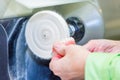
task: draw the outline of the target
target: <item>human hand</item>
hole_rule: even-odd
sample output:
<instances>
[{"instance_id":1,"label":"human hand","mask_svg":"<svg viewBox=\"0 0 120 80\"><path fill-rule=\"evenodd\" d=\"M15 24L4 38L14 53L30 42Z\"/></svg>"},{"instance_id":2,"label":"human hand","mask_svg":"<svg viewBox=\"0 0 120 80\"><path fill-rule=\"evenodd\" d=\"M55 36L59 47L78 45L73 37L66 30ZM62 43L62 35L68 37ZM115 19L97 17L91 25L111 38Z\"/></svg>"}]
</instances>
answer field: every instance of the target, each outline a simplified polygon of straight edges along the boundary
<instances>
[{"instance_id":1,"label":"human hand","mask_svg":"<svg viewBox=\"0 0 120 80\"><path fill-rule=\"evenodd\" d=\"M101 39L99 40L92 40L90 41L86 44L83 46L86 48L91 52L101 52L112 53L116 53L120 52L120 41L116 41L110 40Z\"/></svg>"},{"instance_id":2,"label":"human hand","mask_svg":"<svg viewBox=\"0 0 120 80\"><path fill-rule=\"evenodd\" d=\"M54 54L52 59L50 63L50 68L53 72L54 74L58 76L63 80L84 80L84 70L86 59L88 55L90 52L88 51L84 48L80 46L75 45L75 42L72 40L70 40L66 42L59 42L55 44L54 44L53 48L53 52Z\"/></svg>"}]
</instances>

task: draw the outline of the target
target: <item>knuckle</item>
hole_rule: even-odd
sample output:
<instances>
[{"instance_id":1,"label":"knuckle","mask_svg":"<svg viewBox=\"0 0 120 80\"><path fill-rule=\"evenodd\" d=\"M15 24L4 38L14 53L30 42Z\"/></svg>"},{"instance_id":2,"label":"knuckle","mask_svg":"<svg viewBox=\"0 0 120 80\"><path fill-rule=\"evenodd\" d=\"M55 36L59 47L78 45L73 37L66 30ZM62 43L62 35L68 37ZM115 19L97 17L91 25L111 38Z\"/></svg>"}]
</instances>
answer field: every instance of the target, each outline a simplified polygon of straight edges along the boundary
<instances>
[{"instance_id":1,"label":"knuckle","mask_svg":"<svg viewBox=\"0 0 120 80\"><path fill-rule=\"evenodd\" d=\"M53 70L53 63L51 62L50 61L49 66L50 70L54 71Z\"/></svg>"},{"instance_id":2,"label":"knuckle","mask_svg":"<svg viewBox=\"0 0 120 80\"><path fill-rule=\"evenodd\" d=\"M78 47L80 50L81 47L79 45L79 47L76 45L69 45L71 46L67 46L65 50L66 54L69 55L73 55L76 51L77 49L78 51Z\"/></svg>"},{"instance_id":3,"label":"knuckle","mask_svg":"<svg viewBox=\"0 0 120 80\"><path fill-rule=\"evenodd\" d=\"M57 72L53 71L54 75L59 76L61 75Z\"/></svg>"},{"instance_id":4,"label":"knuckle","mask_svg":"<svg viewBox=\"0 0 120 80\"><path fill-rule=\"evenodd\" d=\"M72 50L74 47L73 45L70 45L66 47L65 50L66 51Z\"/></svg>"},{"instance_id":5,"label":"knuckle","mask_svg":"<svg viewBox=\"0 0 120 80\"><path fill-rule=\"evenodd\" d=\"M56 66L58 65L56 65L52 62L50 62L49 66L51 71L56 75L58 75L59 77L60 71L59 67Z\"/></svg>"},{"instance_id":6,"label":"knuckle","mask_svg":"<svg viewBox=\"0 0 120 80\"><path fill-rule=\"evenodd\" d=\"M71 50L71 46L67 46L65 49L65 53L68 54Z\"/></svg>"},{"instance_id":7,"label":"knuckle","mask_svg":"<svg viewBox=\"0 0 120 80\"><path fill-rule=\"evenodd\" d=\"M56 69L53 70L54 75L61 76L61 72Z\"/></svg>"}]
</instances>

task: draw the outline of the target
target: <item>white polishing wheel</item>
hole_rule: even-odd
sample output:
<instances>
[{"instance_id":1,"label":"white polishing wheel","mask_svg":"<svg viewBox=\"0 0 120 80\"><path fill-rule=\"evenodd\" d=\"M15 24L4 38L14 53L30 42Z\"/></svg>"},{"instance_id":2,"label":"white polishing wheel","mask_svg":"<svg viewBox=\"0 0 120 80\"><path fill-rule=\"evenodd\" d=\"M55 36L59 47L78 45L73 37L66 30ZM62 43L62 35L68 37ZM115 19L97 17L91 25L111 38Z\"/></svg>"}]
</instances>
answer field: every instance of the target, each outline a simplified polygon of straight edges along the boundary
<instances>
[{"instance_id":1,"label":"white polishing wheel","mask_svg":"<svg viewBox=\"0 0 120 80\"><path fill-rule=\"evenodd\" d=\"M69 35L69 30L68 26L66 22L63 17L58 14L58 13L51 11L42 11L40 12L39 12L32 16L29 20L26 26L25 37L26 37L26 41L28 45L28 46L33 53L34 54L39 57L43 59L51 59L52 55L52 47L54 42L62 39L67 38L71 35Z\"/></svg>"}]
</instances>

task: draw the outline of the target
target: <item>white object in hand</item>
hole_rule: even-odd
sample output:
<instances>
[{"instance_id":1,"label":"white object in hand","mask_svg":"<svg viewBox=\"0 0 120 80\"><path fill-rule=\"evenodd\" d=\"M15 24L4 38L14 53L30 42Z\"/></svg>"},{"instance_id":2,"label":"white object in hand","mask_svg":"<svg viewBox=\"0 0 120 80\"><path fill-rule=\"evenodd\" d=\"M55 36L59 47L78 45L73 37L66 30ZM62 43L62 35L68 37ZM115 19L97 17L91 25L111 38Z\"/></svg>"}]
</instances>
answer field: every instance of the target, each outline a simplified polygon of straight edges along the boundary
<instances>
[{"instance_id":1,"label":"white object in hand","mask_svg":"<svg viewBox=\"0 0 120 80\"><path fill-rule=\"evenodd\" d=\"M52 54L52 47L54 42L62 39L67 38L70 36L69 33L69 29L66 22L63 17L58 14L58 13L51 11L42 11L40 12L39 12L32 16L29 20L26 26L25 37L26 37L26 41L28 45L28 46L30 49L34 54L42 59L51 59L52 55L51 52Z\"/></svg>"}]
</instances>

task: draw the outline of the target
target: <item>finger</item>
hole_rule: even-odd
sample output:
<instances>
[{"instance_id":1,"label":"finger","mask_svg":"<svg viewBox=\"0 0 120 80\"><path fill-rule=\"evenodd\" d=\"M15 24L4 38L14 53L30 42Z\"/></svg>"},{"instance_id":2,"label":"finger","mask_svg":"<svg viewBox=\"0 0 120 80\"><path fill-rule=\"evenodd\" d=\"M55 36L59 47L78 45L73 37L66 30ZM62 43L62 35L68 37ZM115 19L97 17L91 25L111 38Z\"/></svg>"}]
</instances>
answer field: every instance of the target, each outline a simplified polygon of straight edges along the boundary
<instances>
[{"instance_id":1,"label":"finger","mask_svg":"<svg viewBox=\"0 0 120 80\"><path fill-rule=\"evenodd\" d=\"M90 41L84 45L82 46L91 52L94 52L95 48L96 50L97 43L96 45L96 40L92 40Z\"/></svg>"},{"instance_id":2,"label":"finger","mask_svg":"<svg viewBox=\"0 0 120 80\"><path fill-rule=\"evenodd\" d=\"M65 54L65 47L69 45L74 45L75 44L75 40L72 38L67 38L63 40L54 44L53 47L53 51L56 55L56 53L62 56L66 55Z\"/></svg>"},{"instance_id":3,"label":"finger","mask_svg":"<svg viewBox=\"0 0 120 80\"><path fill-rule=\"evenodd\" d=\"M65 51L64 51L66 46L64 45L66 44L61 43L57 43L53 45L53 51L54 55L59 55L64 56L65 55Z\"/></svg>"},{"instance_id":4,"label":"finger","mask_svg":"<svg viewBox=\"0 0 120 80\"><path fill-rule=\"evenodd\" d=\"M64 56L62 56L58 54L54 54L52 58L52 60L58 60L62 58Z\"/></svg>"},{"instance_id":5,"label":"finger","mask_svg":"<svg viewBox=\"0 0 120 80\"><path fill-rule=\"evenodd\" d=\"M54 74L58 76L60 75L60 73L62 70L63 63L62 63L61 59L58 58L58 56L54 56L49 64L49 67L51 71L53 71Z\"/></svg>"}]
</instances>

